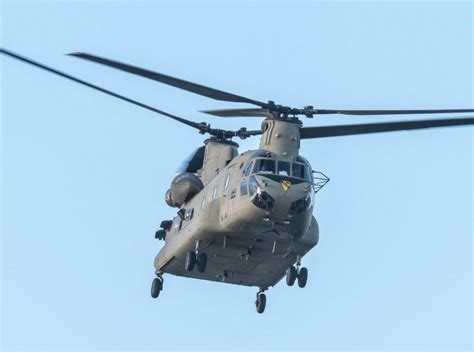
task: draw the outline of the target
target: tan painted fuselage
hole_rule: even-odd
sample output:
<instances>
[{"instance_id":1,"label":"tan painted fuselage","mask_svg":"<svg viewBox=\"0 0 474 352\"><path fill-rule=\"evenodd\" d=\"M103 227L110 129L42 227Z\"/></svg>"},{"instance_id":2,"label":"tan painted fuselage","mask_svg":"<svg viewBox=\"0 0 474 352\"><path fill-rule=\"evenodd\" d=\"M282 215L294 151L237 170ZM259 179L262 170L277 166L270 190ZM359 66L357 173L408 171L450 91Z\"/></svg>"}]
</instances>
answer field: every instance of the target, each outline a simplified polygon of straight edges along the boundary
<instances>
[{"instance_id":1,"label":"tan painted fuselage","mask_svg":"<svg viewBox=\"0 0 474 352\"><path fill-rule=\"evenodd\" d=\"M264 131L259 150L248 151L238 155L235 143L225 141L207 140L203 166L198 173L205 187L190 200L181 206L181 216L175 216L172 226L166 235L165 244L154 260L156 273L165 273L208 280L265 288L275 285L284 275L287 269L296 262L298 256L302 257L317 244L319 235L318 224L312 214L314 203L314 192L311 180L299 178L276 172L270 173L259 170L251 170L263 153L267 153L264 159L285 163L297 163L299 156L299 126L293 122L268 119L264 121ZM184 264L187 252L197 248L208 255L208 263L204 273L186 271ZM262 209L253 203L249 183L251 177L259 186L256 192L264 192L273 198L273 206L269 209ZM290 209L299 200L306 198L308 202L305 211L296 213Z\"/></svg>"}]
</instances>

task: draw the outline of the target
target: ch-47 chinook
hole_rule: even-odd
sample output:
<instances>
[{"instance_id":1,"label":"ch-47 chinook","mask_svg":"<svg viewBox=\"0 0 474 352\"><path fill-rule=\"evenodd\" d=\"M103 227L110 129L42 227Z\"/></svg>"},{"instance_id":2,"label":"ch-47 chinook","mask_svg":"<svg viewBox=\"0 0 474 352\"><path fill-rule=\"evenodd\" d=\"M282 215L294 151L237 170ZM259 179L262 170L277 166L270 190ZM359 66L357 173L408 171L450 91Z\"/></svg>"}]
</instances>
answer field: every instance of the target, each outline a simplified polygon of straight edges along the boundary
<instances>
[{"instance_id":1,"label":"ch-47 chinook","mask_svg":"<svg viewBox=\"0 0 474 352\"><path fill-rule=\"evenodd\" d=\"M301 140L307 139L464 125L474 125L473 117L327 126L303 127L298 115L310 118L325 114L354 115L382 115L474 112L474 109L422 110L337 110L319 109L308 106L301 109L278 105L271 101L266 103L89 54L75 53L69 55L105 65L211 98L223 101L252 104L259 107L204 111L209 114L223 117L238 116L255 116L264 118L261 130L249 130L242 128L236 131L212 128L205 122L199 123L167 113L69 75L4 49L0 49L2 53L19 60L167 117L196 129L202 134L210 135L185 164L183 171L172 180L170 189L165 193L165 201L170 207L177 208L177 213L172 220L164 220L154 237L165 242L154 261L156 278L152 281L151 294L155 299L163 288L163 273L248 286L259 287L255 304L258 313L263 313L266 303L265 291L286 276L286 282L290 287L297 281L299 287L305 287L308 277L308 270L301 266L302 257L318 243L319 233L317 220L312 216L315 194L328 180L324 174L314 171L308 161L299 154ZM261 135L259 149L239 153L237 144L231 139Z\"/></svg>"}]
</instances>

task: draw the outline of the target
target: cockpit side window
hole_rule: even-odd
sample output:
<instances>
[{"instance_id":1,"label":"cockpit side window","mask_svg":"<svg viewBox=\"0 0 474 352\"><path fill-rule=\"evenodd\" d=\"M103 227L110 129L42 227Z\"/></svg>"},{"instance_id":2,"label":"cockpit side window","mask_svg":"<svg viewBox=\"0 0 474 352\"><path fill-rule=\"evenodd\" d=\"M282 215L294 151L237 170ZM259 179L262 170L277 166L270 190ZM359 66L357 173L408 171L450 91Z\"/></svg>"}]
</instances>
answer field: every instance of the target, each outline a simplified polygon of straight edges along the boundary
<instances>
[{"instance_id":1,"label":"cockpit side window","mask_svg":"<svg viewBox=\"0 0 474 352\"><path fill-rule=\"evenodd\" d=\"M280 175L291 176L291 163L286 161L278 161L278 174Z\"/></svg>"},{"instance_id":2,"label":"cockpit side window","mask_svg":"<svg viewBox=\"0 0 474 352\"><path fill-rule=\"evenodd\" d=\"M313 179L311 171L309 167L307 166L305 166L304 169L305 172L304 179L310 182L313 182Z\"/></svg>"},{"instance_id":3,"label":"cockpit side window","mask_svg":"<svg viewBox=\"0 0 474 352\"><path fill-rule=\"evenodd\" d=\"M293 176L295 177L304 179L305 177L305 169L304 171L305 166L302 164L294 163L293 166Z\"/></svg>"},{"instance_id":4,"label":"cockpit side window","mask_svg":"<svg viewBox=\"0 0 474 352\"><path fill-rule=\"evenodd\" d=\"M265 173L275 173L275 161L270 159L257 159L254 164L253 172L256 173L256 172Z\"/></svg>"},{"instance_id":5,"label":"cockpit side window","mask_svg":"<svg viewBox=\"0 0 474 352\"><path fill-rule=\"evenodd\" d=\"M311 182L311 177L309 167L306 165L301 164L297 163L293 163L293 176L299 178L303 179L309 182Z\"/></svg>"},{"instance_id":6,"label":"cockpit side window","mask_svg":"<svg viewBox=\"0 0 474 352\"><path fill-rule=\"evenodd\" d=\"M249 161L247 165L244 169L243 172L243 176L247 176L251 173L252 167L251 169L252 165L252 161Z\"/></svg>"}]
</instances>

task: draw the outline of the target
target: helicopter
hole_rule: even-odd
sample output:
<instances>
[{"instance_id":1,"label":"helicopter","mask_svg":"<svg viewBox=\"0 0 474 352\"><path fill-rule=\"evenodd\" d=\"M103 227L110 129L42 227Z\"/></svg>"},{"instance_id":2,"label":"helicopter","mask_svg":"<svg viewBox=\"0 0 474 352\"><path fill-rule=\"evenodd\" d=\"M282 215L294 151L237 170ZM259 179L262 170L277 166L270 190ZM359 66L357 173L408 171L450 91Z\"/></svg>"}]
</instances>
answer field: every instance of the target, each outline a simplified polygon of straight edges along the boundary
<instances>
[{"instance_id":1,"label":"helicopter","mask_svg":"<svg viewBox=\"0 0 474 352\"><path fill-rule=\"evenodd\" d=\"M209 136L184 164L182 169L173 179L164 197L167 205L177 210L174 217L162 221L154 236L165 243L154 259L155 276L151 286L151 296L156 299L164 288L164 274L254 287L258 288L255 304L257 313L264 313L266 305L266 290L276 285L284 278L288 286L305 287L308 279L308 269L302 266L302 258L319 243L319 224L313 214L316 194L330 179L321 172L314 170L309 161L299 153L302 140L320 138L444 127L474 125L473 117L367 123L329 126L304 127L300 117L313 118L319 115L370 116L444 113L448 114L473 113L474 109L388 110L350 110L322 109L311 106L296 108L277 104L273 101L263 102L116 61L84 53L70 53L71 56L107 66L213 99L228 102L250 104L257 107L219 110L207 110L202 112L220 117L254 117L263 118L261 130L249 130L245 127L235 130L218 129L205 122L196 122L155 108L85 81L5 49L1 48L0 53L177 121ZM238 152L239 145L232 138L244 139L260 135L259 149Z\"/></svg>"}]
</instances>

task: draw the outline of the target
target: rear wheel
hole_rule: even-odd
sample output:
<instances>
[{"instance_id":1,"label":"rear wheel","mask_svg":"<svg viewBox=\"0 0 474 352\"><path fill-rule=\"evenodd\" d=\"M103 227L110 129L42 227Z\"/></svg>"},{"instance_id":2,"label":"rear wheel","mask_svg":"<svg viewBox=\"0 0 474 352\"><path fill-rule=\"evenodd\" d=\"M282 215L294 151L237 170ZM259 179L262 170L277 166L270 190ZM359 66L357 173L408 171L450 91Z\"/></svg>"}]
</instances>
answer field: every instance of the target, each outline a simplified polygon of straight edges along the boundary
<instances>
[{"instance_id":1,"label":"rear wheel","mask_svg":"<svg viewBox=\"0 0 474 352\"><path fill-rule=\"evenodd\" d=\"M307 281L308 277L308 269L304 267L300 269L298 275L298 286L302 288L306 286Z\"/></svg>"},{"instance_id":2,"label":"rear wheel","mask_svg":"<svg viewBox=\"0 0 474 352\"><path fill-rule=\"evenodd\" d=\"M207 264L207 254L205 253L198 253L196 264L198 272L203 273L205 272Z\"/></svg>"},{"instance_id":3,"label":"rear wheel","mask_svg":"<svg viewBox=\"0 0 474 352\"><path fill-rule=\"evenodd\" d=\"M256 305L256 309L259 314L263 313L265 309L266 303L266 296L263 292L259 292L257 295Z\"/></svg>"},{"instance_id":4,"label":"rear wheel","mask_svg":"<svg viewBox=\"0 0 474 352\"><path fill-rule=\"evenodd\" d=\"M196 253L193 251L188 251L186 256L185 265L185 270L190 272L191 271L192 271L196 263Z\"/></svg>"},{"instance_id":5,"label":"rear wheel","mask_svg":"<svg viewBox=\"0 0 474 352\"><path fill-rule=\"evenodd\" d=\"M293 286L297 278L297 271L295 267L293 266L292 266L288 268L286 274L286 282L288 286Z\"/></svg>"}]
</instances>

